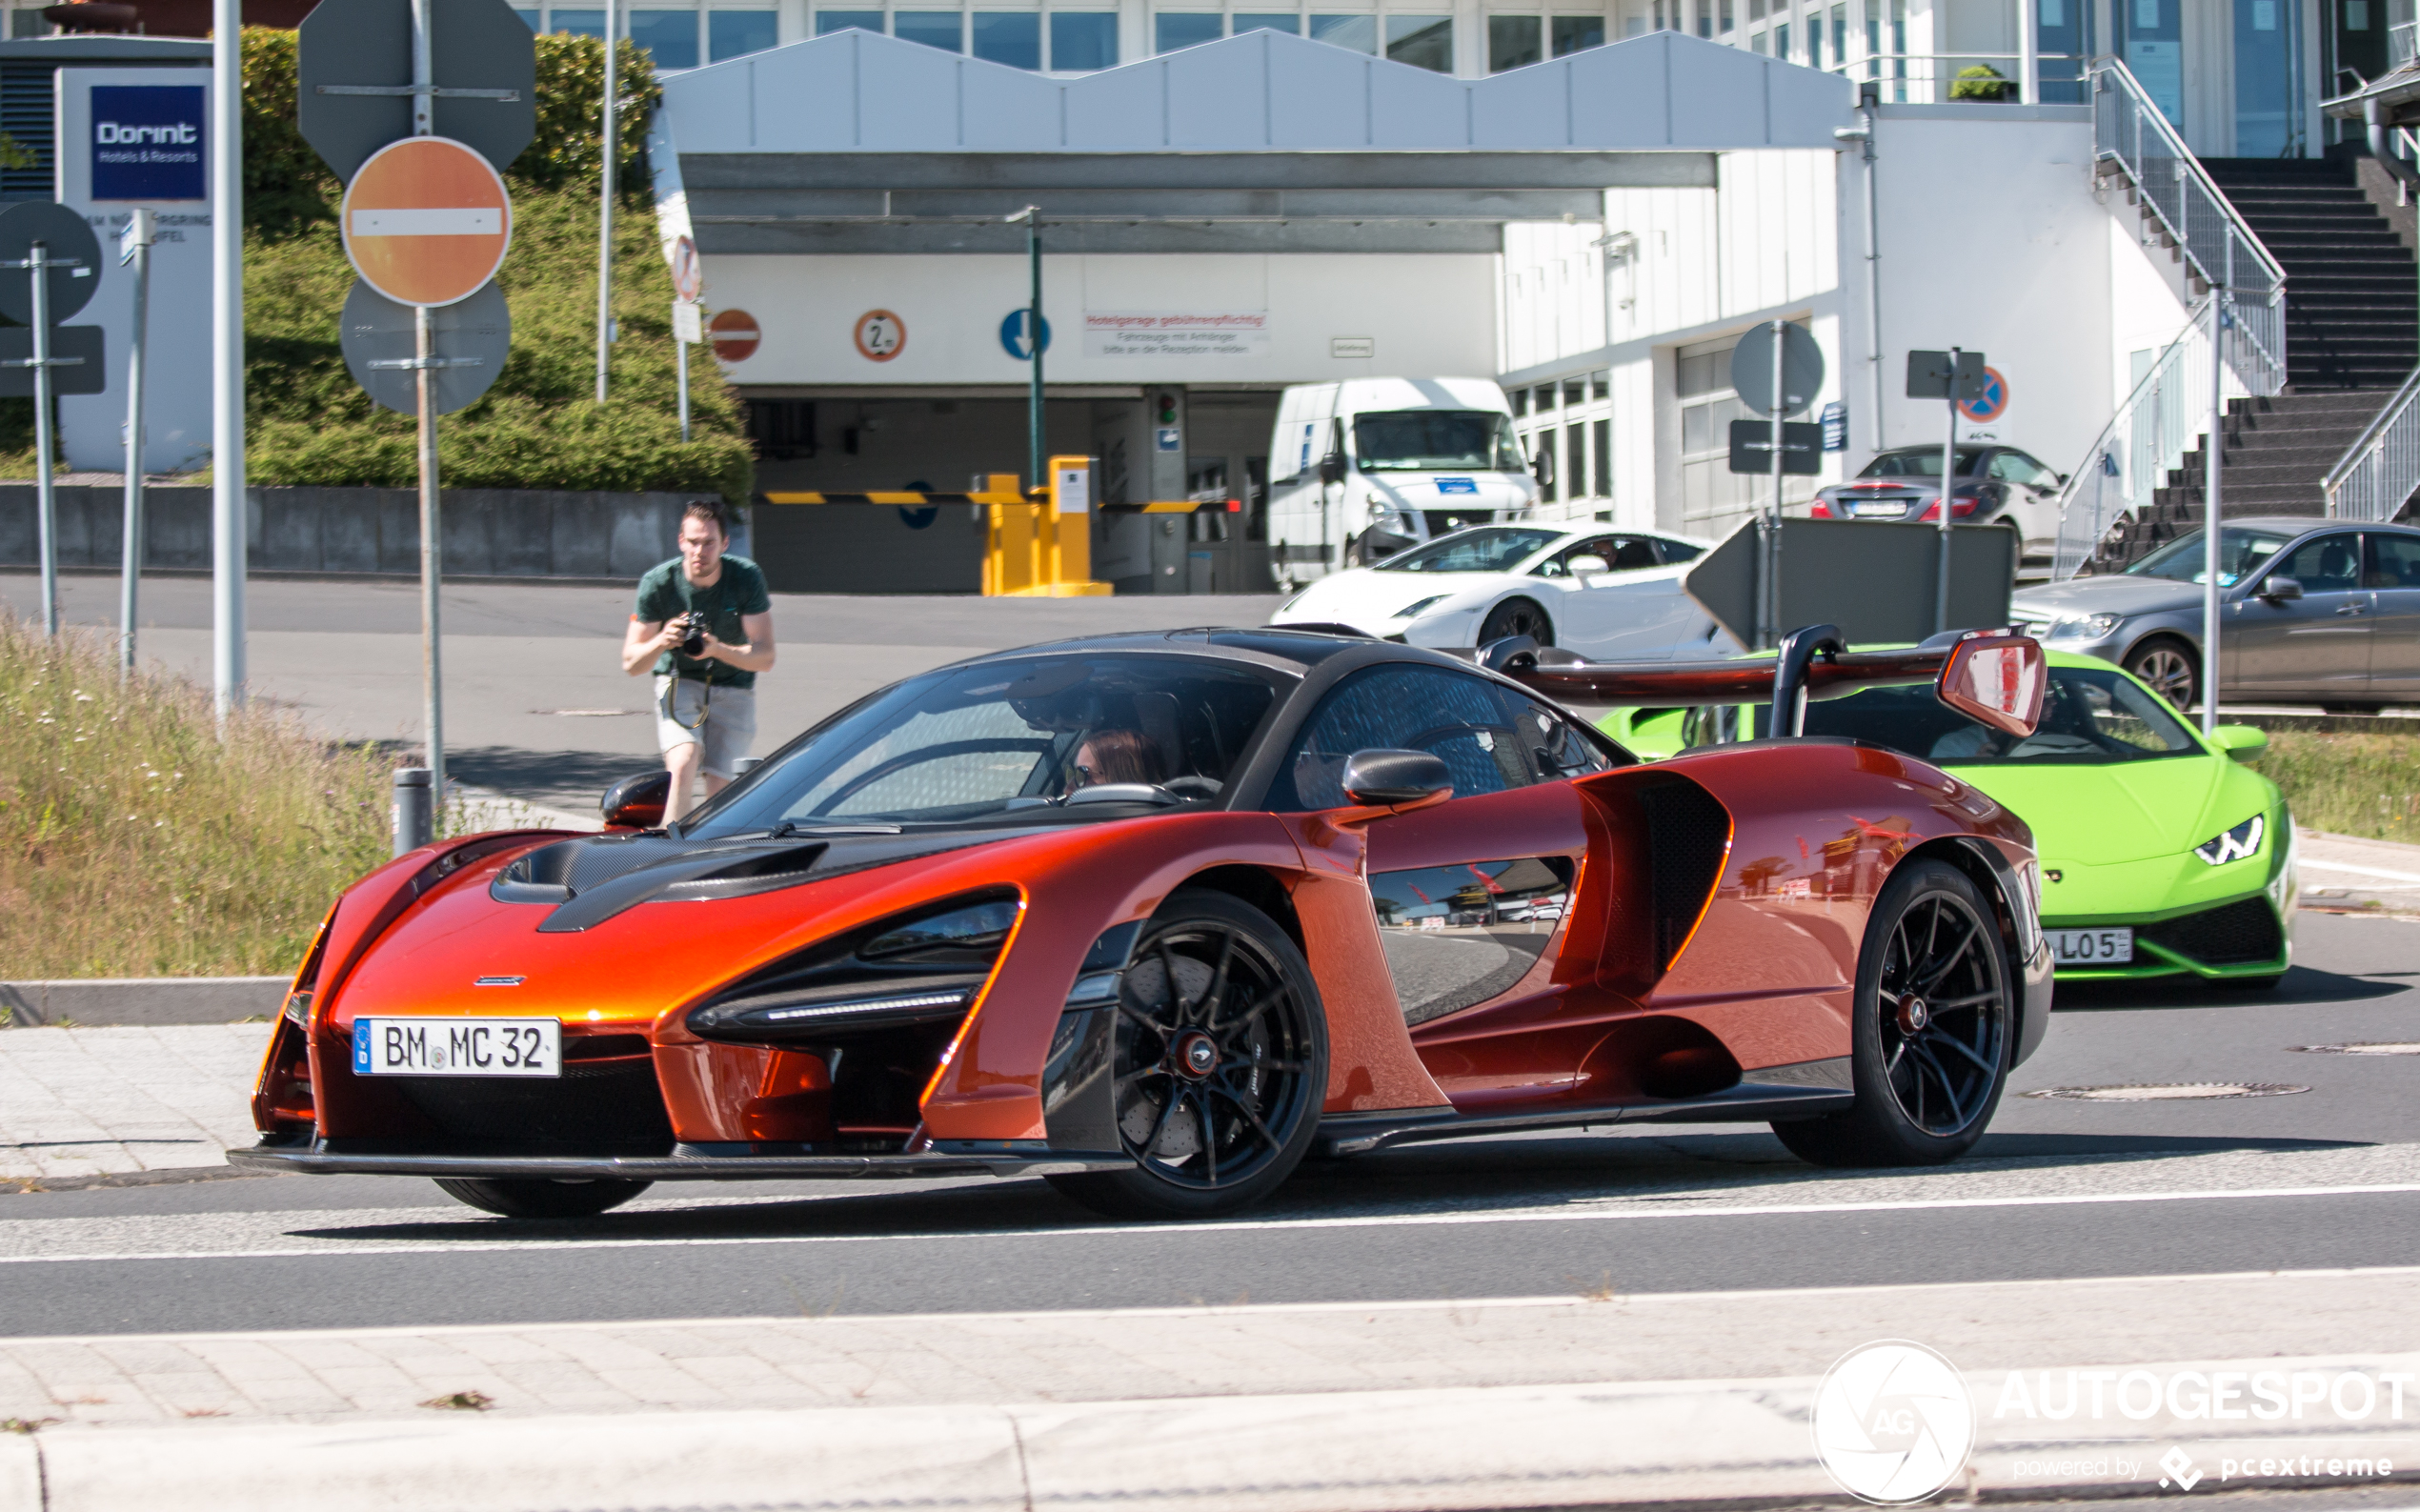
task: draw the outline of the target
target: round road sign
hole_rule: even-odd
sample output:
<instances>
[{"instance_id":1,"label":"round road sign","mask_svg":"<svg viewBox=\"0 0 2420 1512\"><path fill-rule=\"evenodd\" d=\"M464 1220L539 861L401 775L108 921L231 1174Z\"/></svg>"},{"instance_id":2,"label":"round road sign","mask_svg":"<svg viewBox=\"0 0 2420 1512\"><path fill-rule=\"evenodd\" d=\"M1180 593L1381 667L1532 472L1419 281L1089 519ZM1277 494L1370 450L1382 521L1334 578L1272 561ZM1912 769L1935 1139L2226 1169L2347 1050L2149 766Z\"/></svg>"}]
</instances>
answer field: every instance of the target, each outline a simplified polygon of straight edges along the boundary
<instances>
[{"instance_id":1,"label":"round road sign","mask_svg":"<svg viewBox=\"0 0 2420 1512\"><path fill-rule=\"evenodd\" d=\"M756 320L743 310L718 311L707 324L708 338L717 358L726 362L740 362L753 355L760 345L761 335Z\"/></svg>"},{"instance_id":2,"label":"round road sign","mask_svg":"<svg viewBox=\"0 0 2420 1512\"><path fill-rule=\"evenodd\" d=\"M490 282L509 249L512 213L509 197L495 170L475 150L451 139L430 136L398 140L372 154L347 187L340 221L345 250L357 272L376 292L401 304L438 308L464 299Z\"/></svg>"},{"instance_id":3,"label":"round road sign","mask_svg":"<svg viewBox=\"0 0 2420 1512\"><path fill-rule=\"evenodd\" d=\"M84 216L55 202L24 200L0 212L0 261L22 262L28 258L32 241L44 241L46 262L72 261L74 267L50 267L47 276L48 315L54 326L80 312L97 291L103 273L99 244ZM28 269L0 269L0 312L20 326L32 324L31 281Z\"/></svg>"},{"instance_id":4,"label":"round road sign","mask_svg":"<svg viewBox=\"0 0 2420 1512\"><path fill-rule=\"evenodd\" d=\"M1986 366L1985 379L1981 392L1973 397L1959 401L1957 406L1962 417L1976 423L1987 423L1997 419L2006 410L2009 397L2008 387L2004 375L1998 370Z\"/></svg>"},{"instance_id":5,"label":"round road sign","mask_svg":"<svg viewBox=\"0 0 2420 1512\"><path fill-rule=\"evenodd\" d=\"M853 331L856 348L863 357L878 362L887 362L897 357L904 348L907 334L903 319L888 310L872 310L859 316Z\"/></svg>"},{"instance_id":6,"label":"round road sign","mask_svg":"<svg viewBox=\"0 0 2420 1512\"><path fill-rule=\"evenodd\" d=\"M510 355L511 317L504 292L492 282L464 300L432 311L434 353L448 364L433 370L433 400L436 413L450 413L476 402L497 379ZM351 373L376 404L405 414L417 413L417 381L413 370L375 365L413 359L416 353L415 310L379 295L365 280L356 280L346 302L340 326L341 349Z\"/></svg>"},{"instance_id":7,"label":"round road sign","mask_svg":"<svg viewBox=\"0 0 2420 1512\"><path fill-rule=\"evenodd\" d=\"M1014 358L1020 361L1030 361L1033 355L1033 345L1027 334L1031 311L1027 307L1011 311L1004 318L999 329L999 339L1004 350ZM1051 344L1052 329L1045 316L1039 324L1041 348L1046 353Z\"/></svg>"},{"instance_id":8,"label":"round road sign","mask_svg":"<svg viewBox=\"0 0 2420 1512\"><path fill-rule=\"evenodd\" d=\"M702 265L697 249L692 237L684 235L676 238L670 259L671 273L677 300L688 303L696 303L700 299L703 290Z\"/></svg>"},{"instance_id":9,"label":"round road sign","mask_svg":"<svg viewBox=\"0 0 2420 1512\"><path fill-rule=\"evenodd\" d=\"M1755 325L1743 334L1733 352L1730 373L1739 401L1754 417L1769 417L1773 408L1773 322ZM1805 327L1789 322L1782 322L1782 349L1785 401L1782 407L1784 414L1797 414L1812 401L1825 377L1825 363L1820 347Z\"/></svg>"}]
</instances>

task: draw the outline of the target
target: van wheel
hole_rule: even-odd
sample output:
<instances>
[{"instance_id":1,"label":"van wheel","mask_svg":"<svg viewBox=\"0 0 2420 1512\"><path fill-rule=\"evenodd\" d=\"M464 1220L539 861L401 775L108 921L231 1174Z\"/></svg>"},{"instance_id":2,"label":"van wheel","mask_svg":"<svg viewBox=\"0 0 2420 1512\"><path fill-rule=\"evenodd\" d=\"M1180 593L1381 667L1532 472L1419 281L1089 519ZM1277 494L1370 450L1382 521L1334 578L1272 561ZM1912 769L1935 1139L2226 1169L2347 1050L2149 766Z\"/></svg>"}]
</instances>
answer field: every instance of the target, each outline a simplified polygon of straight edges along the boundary
<instances>
[{"instance_id":1,"label":"van wheel","mask_svg":"<svg viewBox=\"0 0 2420 1512\"><path fill-rule=\"evenodd\" d=\"M1508 636L1526 635L1542 648L1555 645L1551 621L1543 608L1532 600L1516 597L1500 604L1487 615L1476 642L1482 647Z\"/></svg>"}]
</instances>

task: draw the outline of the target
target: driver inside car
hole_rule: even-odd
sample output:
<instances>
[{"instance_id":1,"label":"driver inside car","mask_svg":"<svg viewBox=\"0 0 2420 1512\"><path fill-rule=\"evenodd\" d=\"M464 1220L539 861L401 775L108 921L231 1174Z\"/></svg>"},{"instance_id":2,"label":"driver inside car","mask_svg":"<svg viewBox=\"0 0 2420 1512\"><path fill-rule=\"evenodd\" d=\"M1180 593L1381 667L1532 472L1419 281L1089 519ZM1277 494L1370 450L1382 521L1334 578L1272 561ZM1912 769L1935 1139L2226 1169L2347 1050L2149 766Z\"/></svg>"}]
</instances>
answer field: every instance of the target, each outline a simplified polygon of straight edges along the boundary
<instances>
[{"instance_id":1,"label":"driver inside car","mask_svg":"<svg viewBox=\"0 0 2420 1512\"><path fill-rule=\"evenodd\" d=\"M1111 727L1094 730L1085 736L1074 754L1068 790L1108 783L1139 783L1159 787L1164 780L1157 750L1136 730Z\"/></svg>"}]
</instances>

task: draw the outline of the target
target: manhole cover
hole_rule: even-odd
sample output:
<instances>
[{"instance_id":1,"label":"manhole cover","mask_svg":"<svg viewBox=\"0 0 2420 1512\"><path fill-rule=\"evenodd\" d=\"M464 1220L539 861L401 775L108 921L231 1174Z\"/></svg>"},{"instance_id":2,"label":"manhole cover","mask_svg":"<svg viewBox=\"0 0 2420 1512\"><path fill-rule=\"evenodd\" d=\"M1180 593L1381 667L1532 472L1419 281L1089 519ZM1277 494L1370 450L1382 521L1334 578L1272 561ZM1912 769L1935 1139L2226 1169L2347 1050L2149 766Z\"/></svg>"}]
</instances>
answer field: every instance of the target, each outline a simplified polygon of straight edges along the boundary
<instances>
[{"instance_id":1,"label":"manhole cover","mask_svg":"<svg viewBox=\"0 0 2420 1512\"><path fill-rule=\"evenodd\" d=\"M2025 1098L2106 1101L2138 1101L2236 1099L2290 1095L2310 1091L2307 1086L2272 1083L2210 1082L2205 1083L2119 1085L2054 1088L2025 1092Z\"/></svg>"},{"instance_id":2,"label":"manhole cover","mask_svg":"<svg viewBox=\"0 0 2420 1512\"><path fill-rule=\"evenodd\" d=\"M2372 1056L2420 1056L2420 1042L2403 1041L2399 1042L2358 1042L2290 1046L2289 1050L2300 1052Z\"/></svg>"}]
</instances>

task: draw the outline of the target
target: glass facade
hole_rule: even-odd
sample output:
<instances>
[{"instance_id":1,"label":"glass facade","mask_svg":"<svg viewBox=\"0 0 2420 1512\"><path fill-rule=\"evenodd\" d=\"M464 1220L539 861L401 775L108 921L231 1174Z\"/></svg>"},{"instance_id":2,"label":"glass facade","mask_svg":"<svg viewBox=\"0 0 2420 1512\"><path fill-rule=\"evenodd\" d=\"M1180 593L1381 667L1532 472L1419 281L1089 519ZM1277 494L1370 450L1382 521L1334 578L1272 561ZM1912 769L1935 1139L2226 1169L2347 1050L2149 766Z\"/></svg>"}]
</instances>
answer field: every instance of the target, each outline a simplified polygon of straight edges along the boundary
<instances>
[{"instance_id":1,"label":"glass facade","mask_svg":"<svg viewBox=\"0 0 2420 1512\"><path fill-rule=\"evenodd\" d=\"M1443 73L1453 72L1452 15L1390 14L1386 18L1386 55L1390 60Z\"/></svg>"}]
</instances>

